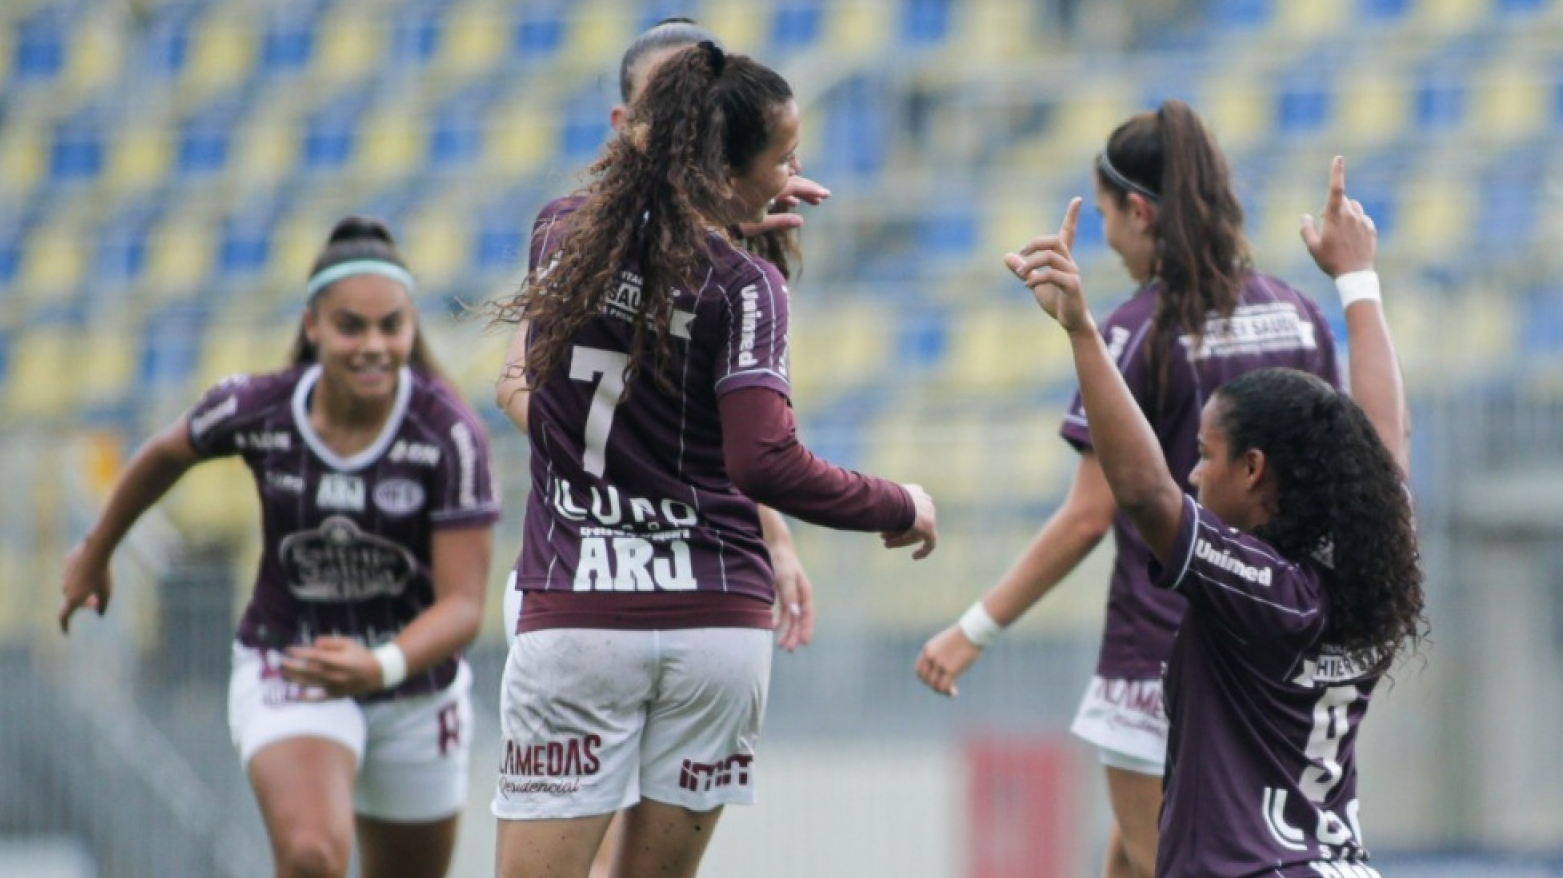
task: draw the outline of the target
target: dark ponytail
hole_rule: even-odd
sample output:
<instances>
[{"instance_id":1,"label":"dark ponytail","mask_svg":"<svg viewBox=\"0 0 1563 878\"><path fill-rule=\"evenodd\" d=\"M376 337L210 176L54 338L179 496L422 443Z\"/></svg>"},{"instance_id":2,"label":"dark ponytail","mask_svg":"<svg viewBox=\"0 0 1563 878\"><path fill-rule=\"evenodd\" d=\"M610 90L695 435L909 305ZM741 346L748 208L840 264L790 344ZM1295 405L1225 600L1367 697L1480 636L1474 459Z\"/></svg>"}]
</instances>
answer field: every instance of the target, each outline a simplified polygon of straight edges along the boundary
<instances>
[{"instance_id":1,"label":"dark ponytail","mask_svg":"<svg viewBox=\"0 0 1563 878\"><path fill-rule=\"evenodd\" d=\"M1147 197L1154 205L1153 233L1156 247L1154 274L1161 283L1153 331L1147 341L1151 373L1156 379L1154 403L1160 409L1169 383L1168 372L1179 334L1202 340L1209 313L1230 316L1239 298L1245 277L1252 269L1252 257L1243 233L1244 212L1234 192L1227 160L1196 112L1183 101L1166 100L1157 111L1138 114L1119 126L1110 137L1098 165L1098 183L1117 195L1117 204L1124 205L1131 190Z\"/></svg>"},{"instance_id":2,"label":"dark ponytail","mask_svg":"<svg viewBox=\"0 0 1563 878\"><path fill-rule=\"evenodd\" d=\"M1389 664L1403 644L1418 644L1426 627L1419 555L1410 502L1400 470L1360 406L1318 377L1292 368L1266 368L1243 375L1218 389L1219 423L1232 458L1254 449L1261 451L1276 485L1276 507L1267 521L1254 532L1289 560L1327 559L1334 574L1325 578L1329 607L1327 640L1352 654Z\"/></svg>"},{"instance_id":3,"label":"dark ponytail","mask_svg":"<svg viewBox=\"0 0 1563 878\"><path fill-rule=\"evenodd\" d=\"M348 216L338 221L331 231L326 243L312 264L308 279L314 280L333 267L351 262L366 261L385 263L405 271L408 267L399 252L394 238L388 227L381 220L359 216ZM419 327L416 331L409 359L409 365L449 384L444 371L430 352ZM295 365L318 362L318 353L308 339L301 324L296 334L289 357L290 364ZM306 305L311 310L316 308L321 298L328 294L335 284L328 283L309 292Z\"/></svg>"},{"instance_id":4,"label":"dark ponytail","mask_svg":"<svg viewBox=\"0 0 1563 878\"><path fill-rule=\"evenodd\" d=\"M648 358L659 386L671 393L671 382L661 368L672 354L672 300L676 288L695 289L693 274L709 258L710 228L724 228L744 218L734 212L729 175L745 173L770 144L778 110L793 96L789 85L777 73L745 56L727 54L709 40L679 52L660 65L629 109L622 134L610 140L592 169L583 205L568 219L555 259L544 276L530 275L517 295L494 304L496 322L532 321L533 333L528 352L529 383L535 386L554 372L579 329L601 312L606 296L620 284L620 273L632 264L638 266L641 289L638 311L645 318L635 320L624 384L628 388Z\"/></svg>"}]
</instances>

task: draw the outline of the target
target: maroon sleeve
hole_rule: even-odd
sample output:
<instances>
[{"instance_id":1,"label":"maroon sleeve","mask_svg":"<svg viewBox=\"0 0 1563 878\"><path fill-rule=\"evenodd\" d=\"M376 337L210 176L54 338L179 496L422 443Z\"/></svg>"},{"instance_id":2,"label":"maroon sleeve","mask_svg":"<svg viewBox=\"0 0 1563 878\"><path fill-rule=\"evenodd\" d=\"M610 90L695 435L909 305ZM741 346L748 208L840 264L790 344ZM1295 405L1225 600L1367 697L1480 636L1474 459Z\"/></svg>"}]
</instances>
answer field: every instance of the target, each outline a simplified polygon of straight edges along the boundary
<instances>
[{"instance_id":1,"label":"maroon sleeve","mask_svg":"<svg viewBox=\"0 0 1563 878\"><path fill-rule=\"evenodd\" d=\"M894 482L837 467L815 456L798 441L793 413L784 396L768 388L755 387L736 390L719 397L725 463L732 482L751 499L813 524L844 530L899 532L909 529L915 521L915 508L909 493Z\"/></svg>"}]
</instances>

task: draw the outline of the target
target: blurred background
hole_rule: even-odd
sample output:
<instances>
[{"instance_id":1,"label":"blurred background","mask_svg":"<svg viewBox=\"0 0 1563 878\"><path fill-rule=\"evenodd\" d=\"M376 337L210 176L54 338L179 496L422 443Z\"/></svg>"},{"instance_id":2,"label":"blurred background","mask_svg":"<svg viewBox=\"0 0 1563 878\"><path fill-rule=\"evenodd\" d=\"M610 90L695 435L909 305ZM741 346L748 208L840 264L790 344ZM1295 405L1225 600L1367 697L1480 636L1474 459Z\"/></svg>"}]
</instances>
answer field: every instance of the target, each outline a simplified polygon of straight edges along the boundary
<instances>
[{"instance_id":1,"label":"blurred background","mask_svg":"<svg viewBox=\"0 0 1563 878\"><path fill-rule=\"evenodd\" d=\"M795 399L804 441L835 462L928 487L940 505L941 548L916 565L866 536L793 528L820 607L815 643L776 660L757 809L728 809L704 874L994 878L1096 875L1108 817L1095 756L1065 732L1095 662L1109 545L1003 638L946 701L919 687L911 671L917 649L994 581L1058 501L1074 462L1056 427L1073 384L1065 344L997 260L1034 233L1053 230L1069 196L1091 194L1091 161L1116 123L1171 96L1203 112L1231 159L1259 265L1315 295L1342 334L1339 300L1297 241L1299 214L1320 209L1331 155L1348 156L1348 186L1379 223L1381 274L1413 398L1415 486L1431 604L1433 641L1380 692L1360 748L1366 839L1386 875L1563 876L1563 247L1563 0L175 0L2 0L0 25L0 875L76 878L269 875L266 839L225 729L228 645L257 560L257 513L247 470L230 460L200 467L136 530L119 557L113 611L61 638L54 623L61 563L131 451L223 374L280 367L297 324L308 266L336 218L353 211L388 220L422 284L423 331L491 429L509 512L500 529L488 627L472 651L478 721L472 796L454 875L492 875L492 792L503 577L517 547L527 448L491 401L507 337L467 310L515 283L534 211L574 186L606 135L620 52L639 30L668 15L687 15L788 75L803 105L803 166L835 195L806 216L803 275L793 283ZM1077 251L1102 308L1128 295L1130 283L1089 216Z\"/></svg>"}]
</instances>

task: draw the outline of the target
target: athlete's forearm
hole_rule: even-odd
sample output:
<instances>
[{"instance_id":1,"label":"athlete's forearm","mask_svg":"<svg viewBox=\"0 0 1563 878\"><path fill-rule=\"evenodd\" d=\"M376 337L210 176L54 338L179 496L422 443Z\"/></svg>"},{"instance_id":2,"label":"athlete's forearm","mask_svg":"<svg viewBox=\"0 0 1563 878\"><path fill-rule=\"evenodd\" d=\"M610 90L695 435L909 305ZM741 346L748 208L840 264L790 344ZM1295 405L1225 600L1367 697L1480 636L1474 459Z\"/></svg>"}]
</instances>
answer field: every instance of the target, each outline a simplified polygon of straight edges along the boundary
<instances>
[{"instance_id":1,"label":"athlete's forearm","mask_svg":"<svg viewBox=\"0 0 1563 878\"><path fill-rule=\"evenodd\" d=\"M394 639L406 658L409 673L421 671L460 652L478 635L482 620L486 578L492 551L492 530L485 527L435 531L433 546L433 561L435 584L435 601L403 629Z\"/></svg>"},{"instance_id":2,"label":"athlete's forearm","mask_svg":"<svg viewBox=\"0 0 1563 878\"><path fill-rule=\"evenodd\" d=\"M1071 514L1061 506L1032 539L1012 565L982 599L984 607L996 622L1006 627L1012 624L1071 573L1099 542L1106 530Z\"/></svg>"},{"instance_id":3,"label":"athlete's forearm","mask_svg":"<svg viewBox=\"0 0 1563 878\"><path fill-rule=\"evenodd\" d=\"M1403 471L1408 469L1409 426L1403 380L1398 359L1380 301L1362 299L1345 307L1347 329L1351 395L1367 415L1383 442Z\"/></svg>"},{"instance_id":4,"label":"athlete's forearm","mask_svg":"<svg viewBox=\"0 0 1563 878\"><path fill-rule=\"evenodd\" d=\"M130 529L199 459L189 444L185 419L181 418L144 444L131 458L111 489L104 507L84 538L83 543L90 559L97 563L106 563Z\"/></svg>"}]
</instances>

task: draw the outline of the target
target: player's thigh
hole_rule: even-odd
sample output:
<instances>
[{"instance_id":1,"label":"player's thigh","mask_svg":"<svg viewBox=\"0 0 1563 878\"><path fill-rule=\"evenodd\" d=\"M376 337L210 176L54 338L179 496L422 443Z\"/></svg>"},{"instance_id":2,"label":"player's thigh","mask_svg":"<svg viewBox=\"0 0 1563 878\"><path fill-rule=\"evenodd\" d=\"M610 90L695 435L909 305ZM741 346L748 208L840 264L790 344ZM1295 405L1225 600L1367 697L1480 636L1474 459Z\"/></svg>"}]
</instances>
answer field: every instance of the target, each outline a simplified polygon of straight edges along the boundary
<instances>
[{"instance_id":1,"label":"player's thigh","mask_svg":"<svg viewBox=\"0 0 1563 878\"><path fill-rule=\"evenodd\" d=\"M290 737L267 744L254 754L245 766L264 821L280 875L346 875L352 844L352 794L356 764L352 752L337 742L318 737Z\"/></svg>"},{"instance_id":2,"label":"player's thigh","mask_svg":"<svg viewBox=\"0 0 1563 878\"><path fill-rule=\"evenodd\" d=\"M605 813L598 815L560 819L498 819L496 838L496 878L587 878L613 814Z\"/></svg>"},{"instance_id":3,"label":"player's thigh","mask_svg":"<svg viewBox=\"0 0 1563 878\"><path fill-rule=\"evenodd\" d=\"M361 878L443 878L449 868L458 836L458 817L453 815L439 820L420 822L395 822L360 816L356 819Z\"/></svg>"},{"instance_id":4,"label":"player's thigh","mask_svg":"<svg viewBox=\"0 0 1563 878\"><path fill-rule=\"evenodd\" d=\"M1162 775L1107 765L1105 767L1109 797L1114 813L1123 850L1137 875L1151 875L1154 869L1159 827L1159 819L1162 797Z\"/></svg>"},{"instance_id":5,"label":"player's thigh","mask_svg":"<svg viewBox=\"0 0 1563 878\"><path fill-rule=\"evenodd\" d=\"M624 825L611 874L616 878L694 878L722 812L720 807L704 812L696 812L680 806L644 799L624 813Z\"/></svg>"},{"instance_id":6,"label":"player's thigh","mask_svg":"<svg viewBox=\"0 0 1563 878\"><path fill-rule=\"evenodd\" d=\"M656 632L595 629L548 629L520 634L512 645L501 685L501 758L492 813L503 821L556 820L609 814L638 800L642 740L647 704L656 690Z\"/></svg>"},{"instance_id":7,"label":"player's thigh","mask_svg":"<svg viewBox=\"0 0 1563 878\"><path fill-rule=\"evenodd\" d=\"M755 752L768 696L772 650L770 631L748 628L704 628L657 632L660 673L657 697L649 709L642 747L641 797L699 812L707 812L728 804L752 805L755 795Z\"/></svg>"}]
</instances>

